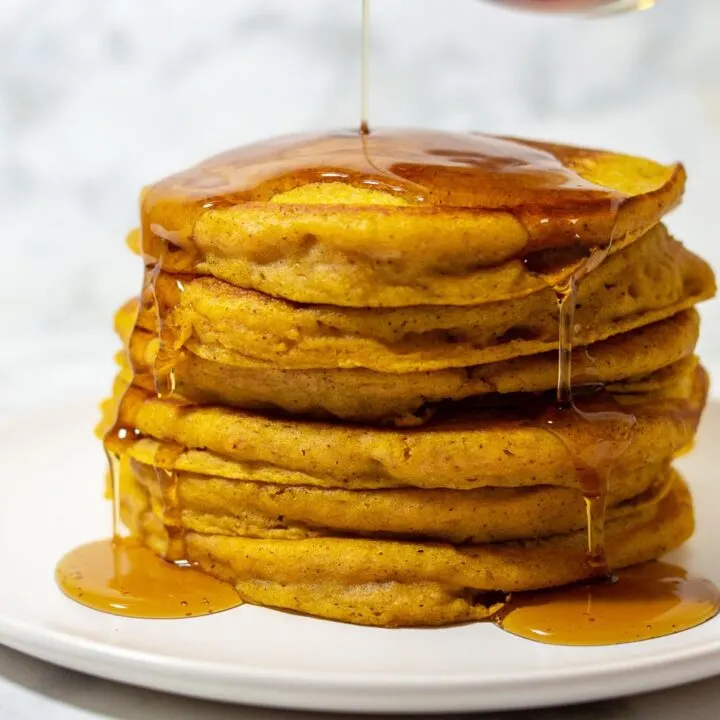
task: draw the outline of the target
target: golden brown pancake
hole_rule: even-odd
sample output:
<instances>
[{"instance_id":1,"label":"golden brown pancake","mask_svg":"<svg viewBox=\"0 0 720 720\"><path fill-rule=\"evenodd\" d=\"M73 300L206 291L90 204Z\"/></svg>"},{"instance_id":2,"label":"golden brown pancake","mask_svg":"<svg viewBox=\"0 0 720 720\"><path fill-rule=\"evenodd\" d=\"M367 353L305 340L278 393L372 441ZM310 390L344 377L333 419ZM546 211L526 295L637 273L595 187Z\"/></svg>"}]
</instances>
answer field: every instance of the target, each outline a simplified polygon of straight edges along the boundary
<instances>
[{"instance_id":1,"label":"golden brown pancake","mask_svg":"<svg viewBox=\"0 0 720 720\"><path fill-rule=\"evenodd\" d=\"M363 489L403 487L466 489L489 486L502 487L541 485L577 487L578 475L567 441L580 448L601 436L608 453L614 448L620 456L613 465L616 473L667 460L691 442L707 395L707 376L701 367L655 393L599 395L576 399L584 412L605 412L609 408L634 416L633 424L613 416L603 422L586 422L578 413L570 413L563 427L550 432L541 414L533 421L531 405L502 410L452 409L437 414L425 426L399 429L270 418L245 411L179 404L135 387L128 388L120 405L119 420L124 427L136 428L143 438L123 445L123 451L145 464L154 464L159 443L180 446L181 452L173 464L176 469L234 478L282 484ZM124 389L124 383L119 383L116 393Z\"/></svg>"},{"instance_id":2,"label":"golden brown pancake","mask_svg":"<svg viewBox=\"0 0 720 720\"><path fill-rule=\"evenodd\" d=\"M542 353L557 347L558 317L556 293L550 288L512 301L460 307L425 306L383 309L350 308L300 305L239 288L212 278L193 278L181 281L182 293L174 276L163 274L156 279L155 292L147 296L138 321L140 326L151 330L156 323L155 296L159 299L161 318L179 344L185 344L195 355L223 364L241 366L261 362L286 369L365 368L380 372L408 373L484 364L521 356ZM715 294L714 276L708 265L670 238L660 225L640 241L608 259L580 282L575 320L575 344L585 345L667 318Z\"/></svg>"},{"instance_id":3,"label":"golden brown pancake","mask_svg":"<svg viewBox=\"0 0 720 720\"><path fill-rule=\"evenodd\" d=\"M351 490L252 482L178 471L175 478L177 495L183 526L190 531L237 536L295 539L340 534L418 539L437 539L459 544L479 544L563 534L583 529L586 522L586 508L583 494L576 489L540 485L526 488L480 488L472 490L423 490L411 488L380 490ZM611 474L607 499L608 519L619 517L645 503L655 503L669 488L670 471L667 464L642 466L634 470ZM156 514L166 522L162 493L166 482L165 472L135 460L125 464L132 477L129 481L141 485L152 499Z\"/></svg>"},{"instance_id":4,"label":"golden brown pancake","mask_svg":"<svg viewBox=\"0 0 720 720\"><path fill-rule=\"evenodd\" d=\"M332 416L347 420L403 425L421 424L429 419L438 403L498 393L536 392L553 389L557 381L557 353L549 352L479 366L417 373L381 373L364 369L285 370L262 364L243 366L225 365L201 358L188 350L179 356L175 370L178 396L198 404L209 404L257 410L268 410L321 418ZM665 382L672 381L674 364L680 362L691 363L699 325L695 309L682 312L670 318L588 346L575 348L572 357L572 376L575 387L611 383L613 392L639 392L660 387ZM147 390L154 390L152 371L159 343L152 333L137 328L131 336L136 304L130 303L118 312L116 326L129 350L136 384ZM128 356L124 351L118 357L123 377L129 381L131 371Z\"/></svg>"},{"instance_id":5,"label":"golden brown pancake","mask_svg":"<svg viewBox=\"0 0 720 720\"><path fill-rule=\"evenodd\" d=\"M683 168L602 151L468 134L416 131L375 131L365 139L354 133L280 138L222 154L148 188L143 199L146 254L160 255L152 233L172 242L175 251L163 259L167 271L195 271L224 279L232 284L301 302L363 307L393 307L424 304L466 305L518 297L558 282L571 272L573 248L606 245L612 232L615 246L622 247L652 228L681 198L685 177ZM521 261L529 253L571 248L546 277L532 272ZM515 155L508 162L488 163L478 159L487 152ZM613 200L622 202L616 217L607 211Z\"/></svg>"},{"instance_id":6,"label":"golden brown pancake","mask_svg":"<svg viewBox=\"0 0 720 720\"><path fill-rule=\"evenodd\" d=\"M188 559L198 563L204 570L234 584L243 599L250 603L282 608L347 622L384 626L440 625L487 618L496 612L503 600L499 592L516 592L571 583L592 576L596 571L586 560L586 532L582 531L536 540L466 546L348 537L320 537L294 540L237 537L214 533L188 532L185 538ZM668 491L658 502L643 504L606 524L605 547L611 567L620 568L659 557L685 541L693 531L694 522L689 491L678 475ZM166 528L152 511L142 488L136 485L124 491L123 520L157 552L164 555L167 544Z\"/></svg>"},{"instance_id":7,"label":"golden brown pancake","mask_svg":"<svg viewBox=\"0 0 720 720\"><path fill-rule=\"evenodd\" d=\"M145 260L144 291L120 311L115 323L124 345L114 392L105 409L106 448L119 459L120 474L113 483L122 519L153 551L171 560L183 559L234 585L244 601L339 620L379 626L439 625L491 617L508 594L580 581L604 572L598 561L605 553L610 570L653 559L683 542L694 530L689 491L670 463L691 444L707 397L708 377L693 354L699 329L695 304L715 294L712 269L670 236L660 219L681 200L685 170L608 152L473 134L394 130L280 138L225 153L146 189L142 204L142 232L127 241ZM572 364L559 373L558 352Z\"/></svg>"}]
</instances>

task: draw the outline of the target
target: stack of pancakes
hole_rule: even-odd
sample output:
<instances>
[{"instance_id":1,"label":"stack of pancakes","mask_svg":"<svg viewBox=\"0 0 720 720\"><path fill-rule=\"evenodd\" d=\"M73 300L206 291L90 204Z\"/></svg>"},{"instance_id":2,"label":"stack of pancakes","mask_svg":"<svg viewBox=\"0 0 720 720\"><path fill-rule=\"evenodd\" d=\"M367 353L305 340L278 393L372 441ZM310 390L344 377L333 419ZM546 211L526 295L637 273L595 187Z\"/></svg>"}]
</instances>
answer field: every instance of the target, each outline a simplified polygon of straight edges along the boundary
<instances>
[{"instance_id":1,"label":"stack of pancakes","mask_svg":"<svg viewBox=\"0 0 720 720\"><path fill-rule=\"evenodd\" d=\"M437 159L459 136L436 137L433 165L401 164L407 134L379 134L370 168L338 160L327 148L361 141L357 137L291 138L220 156L151 187L144 195L142 234L130 239L146 260L145 284L141 296L118 311L116 327L126 347L108 416L105 446L120 455L119 499L123 521L156 552L170 559L185 559L234 584L244 601L352 622L382 626L446 624L491 617L508 593L567 584L598 572L587 556L586 496L579 465L604 466L604 554L611 569L651 560L686 540L694 526L688 489L670 464L691 443L707 396L707 379L694 354L699 328L695 304L715 294L713 271L668 234L660 219L682 197L683 168L599 151L535 144L522 145L576 180L538 191L530 173L489 174L490 181L462 194L463 183L478 182L478 159L468 151L443 167ZM549 422L558 375L558 300L556 290L580 275L591 249L603 246L608 257L579 280L573 329L572 380L577 405ZM603 204L616 197L610 225L600 206L565 194L592 187L604 189Z\"/></svg>"}]
</instances>

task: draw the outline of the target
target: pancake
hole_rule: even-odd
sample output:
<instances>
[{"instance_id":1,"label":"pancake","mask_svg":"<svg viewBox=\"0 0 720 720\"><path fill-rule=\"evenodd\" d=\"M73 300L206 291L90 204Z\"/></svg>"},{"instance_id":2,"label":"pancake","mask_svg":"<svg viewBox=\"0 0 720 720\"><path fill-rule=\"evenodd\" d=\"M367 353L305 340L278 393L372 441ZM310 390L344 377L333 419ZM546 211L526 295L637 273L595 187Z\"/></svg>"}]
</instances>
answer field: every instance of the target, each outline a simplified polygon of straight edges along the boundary
<instances>
[{"instance_id":1,"label":"pancake","mask_svg":"<svg viewBox=\"0 0 720 720\"><path fill-rule=\"evenodd\" d=\"M557 352L550 352L467 368L457 368L421 373L380 373L365 369L285 370L263 364L243 366L225 365L204 359L187 350L179 356L175 368L176 392L180 397L198 404L215 404L248 409L278 411L310 417L335 417L347 420L403 425L421 424L428 420L438 403L498 393L539 392L554 388L557 381ZM575 348L572 355L572 377L575 388L611 382L613 392L638 392L659 387L672 379L674 363L694 362L691 356L697 340L700 319L695 309L682 312L670 318L588 346ZM135 369L135 383L147 390L154 390L152 372L159 343L153 333L132 327L138 304L133 301L119 310L115 326L129 350L118 355L124 379L130 380Z\"/></svg>"},{"instance_id":2,"label":"pancake","mask_svg":"<svg viewBox=\"0 0 720 720\"><path fill-rule=\"evenodd\" d=\"M156 298L165 330L178 346L185 344L195 355L226 365L247 365L249 361L290 369L361 368L390 373L418 372L485 364L557 348L558 316L556 293L550 288L516 300L477 307L440 307L424 306L389 309L343 308L294 304L208 278L185 278L180 285L172 275L160 274L151 293L145 295L138 322L141 328L152 330L157 323ZM575 344L586 345L667 318L715 294L714 276L708 265L675 242L660 225L637 243L609 258L580 282L575 317Z\"/></svg>"},{"instance_id":3,"label":"pancake","mask_svg":"<svg viewBox=\"0 0 720 720\"><path fill-rule=\"evenodd\" d=\"M362 307L393 307L424 304L471 305L517 297L556 283L571 273L576 246L594 247L606 244L614 227L613 241L619 249L643 234L680 201L685 181L684 169L615 153L472 134L379 130L364 138L352 133L320 136L302 135L266 141L220 155L148 188L143 197L144 254L162 258L166 270L210 274L232 284L300 302ZM557 264L552 272L536 274L521 261L529 254L570 249L553 256ZM488 153L495 157L508 152L514 159L483 164L482 157ZM157 236L172 244L174 252L163 255Z\"/></svg>"},{"instance_id":4,"label":"pancake","mask_svg":"<svg viewBox=\"0 0 720 720\"><path fill-rule=\"evenodd\" d=\"M174 477L175 493L183 527L191 531L222 535L295 539L342 534L381 537L443 540L458 544L476 544L559 535L583 529L586 523L586 505L582 493L575 489L545 486L522 488L481 488L473 490L346 490L242 481L192 473L177 472ZM643 466L611 477L606 501L610 520L628 513L643 503L655 503L669 488L670 471L667 464ZM123 481L140 485L151 500L154 511L163 522L167 522L163 500L166 481L163 471L136 461L125 462L130 478Z\"/></svg>"},{"instance_id":5,"label":"pancake","mask_svg":"<svg viewBox=\"0 0 720 720\"><path fill-rule=\"evenodd\" d=\"M502 606L503 594L566 584L590 577L596 572L586 559L586 532L578 532L536 540L467 546L347 537L327 537L293 540L248 538L188 532L185 537L187 558L209 573L234 584L243 600L255 604L283 608L326 618L362 624L384 626L442 625L491 617ZM678 475L667 492L658 502L644 504L605 525L605 548L611 567L617 569L659 557L679 545L691 535L694 523L689 491ZM168 537L161 521L142 501L141 491L123 506L123 521L157 553L165 555Z\"/></svg>"},{"instance_id":6,"label":"pancake","mask_svg":"<svg viewBox=\"0 0 720 720\"><path fill-rule=\"evenodd\" d=\"M693 441L708 392L708 377L694 354L698 333L696 305L716 292L712 269L668 234L661 220L680 200L686 179L683 168L607 152L476 134L395 130L285 137L225 153L147 188L142 197L141 230L127 240L144 261L143 290L115 318L123 344L118 375L99 430L112 463L107 488L121 519L139 541L170 562L184 561L234 586L244 602L374 626L429 626L492 618L509 595L576 582L659 557L692 534L694 520L688 488L671 464Z\"/></svg>"},{"instance_id":7,"label":"pancake","mask_svg":"<svg viewBox=\"0 0 720 720\"><path fill-rule=\"evenodd\" d=\"M178 470L282 484L363 489L405 487L464 489L487 486L502 487L537 485L578 486L578 472L566 443L579 447L597 444L601 437L606 452L620 454L613 466L616 473L669 459L692 441L707 394L707 376L700 366L656 393L611 395L604 392L576 400L583 413L617 411L634 416L631 423L625 415L589 422L579 413L569 414L564 425L550 430L540 410L533 421L533 405L508 406L503 411L453 408L437 415L423 427L396 429L274 418L221 407L198 407L161 399L137 387L127 388L119 408L120 425L138 431L139 439L130 434L120 450L147 464L155 464L159 445L180 446L172 465ZM116 397L126 389L121 381L116 388Z\"/></svg>"}]
</instances>

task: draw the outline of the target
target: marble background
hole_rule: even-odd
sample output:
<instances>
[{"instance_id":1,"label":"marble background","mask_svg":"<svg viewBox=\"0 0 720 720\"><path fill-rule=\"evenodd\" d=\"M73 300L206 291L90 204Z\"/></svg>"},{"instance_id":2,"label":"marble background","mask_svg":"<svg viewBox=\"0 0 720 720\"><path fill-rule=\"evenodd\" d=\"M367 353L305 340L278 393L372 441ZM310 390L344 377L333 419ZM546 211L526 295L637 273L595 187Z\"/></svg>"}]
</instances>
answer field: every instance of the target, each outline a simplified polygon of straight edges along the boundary
<instances>
[{"instance_id":1,"label":"marble background","mask_svg":"<svg viewBox=\"0 0 720 720\"><path fill-rule=\"evenodd\" d=\"M0 413L38 403L82 388L106 385L112 371L109 357L116 343L110 329L113 309L137 289L140 269L123 245L124 234L136 221L139 187L210 153L266 135L309 128L355 125L359 115L360 0L61 0L0 0L0 245L2 252L0 295ZM715 0L662 0L654 11L599 21L517 14L479 0L373 0L371 118L375 124L420 125L517 133L610 147L669 161L683 159L691 176L685 205L669 221L676 234L720 269L720 244L715 237L720 161L720 4ZM702 350L707 363L720 375L720 302L705 306Z\"/></svg>"}]
</instances>

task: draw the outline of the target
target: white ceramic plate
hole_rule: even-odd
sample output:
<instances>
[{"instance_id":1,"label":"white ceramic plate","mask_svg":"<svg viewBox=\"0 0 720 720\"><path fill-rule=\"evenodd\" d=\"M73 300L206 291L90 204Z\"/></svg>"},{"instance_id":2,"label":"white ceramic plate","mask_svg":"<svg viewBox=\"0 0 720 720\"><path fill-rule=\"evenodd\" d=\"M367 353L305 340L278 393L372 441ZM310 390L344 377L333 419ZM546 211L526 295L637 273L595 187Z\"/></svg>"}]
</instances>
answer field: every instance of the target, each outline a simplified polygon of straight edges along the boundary
<instances>
[{"instance_id":1,"label":"white ceramic plate","mask_svg":"<svg viewBox=\"0 0 720 720\"><path fill-rule=\"evenodd\" d=\"M13 423L0 431L0 643L62 666L110 679L171 692L213 699L288 708L345 711L422 712L498 710L587 701L667 687L720 673L720 618L675 636L635 644L596 648L547 647L514 637L487 623L437 630L380 630L333 623L247 606L214 616L181 621L149 621L120 618L87 610L62 596L53 583L53 569L58 558L73 545L108 535L111 508L101 499L105 459L91 433L97 414L90 402L85 406L57 408ZM720 465L720 404L708 410L695 452L680 463L692 485L696 499L698 530L693 540L678 555L683 565L720 583L720 487L717 476Z\"/></svg>"}]
</instances>

